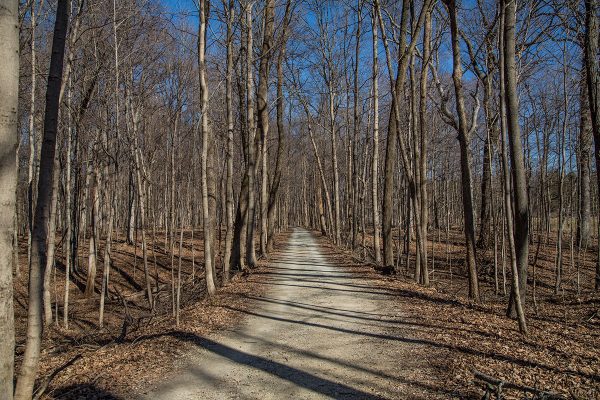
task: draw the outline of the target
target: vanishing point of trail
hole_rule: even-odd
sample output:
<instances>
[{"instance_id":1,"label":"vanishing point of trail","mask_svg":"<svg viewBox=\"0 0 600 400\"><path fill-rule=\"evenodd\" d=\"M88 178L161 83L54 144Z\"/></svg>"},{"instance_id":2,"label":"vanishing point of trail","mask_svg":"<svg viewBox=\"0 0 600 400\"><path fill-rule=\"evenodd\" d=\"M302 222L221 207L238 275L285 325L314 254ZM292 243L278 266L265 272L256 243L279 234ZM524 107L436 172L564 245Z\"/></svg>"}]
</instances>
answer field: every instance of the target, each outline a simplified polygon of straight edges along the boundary
<instances>
[{"instance_id":1,"label":"vanishing point of trail","mask_svg":"<svg viewBox=\"0 0 600 400\"><path fill-rule=\"evenodd\" d=\"M308 231L295 229L285 249L272 256L261 283L268 285L264 296L248 299L254 304L234 331L212 334L205 338L197 338L186 365L174 379L161 385L146 398L155 399L323 399L436 398L436 394L427 391L427 387L418 387L418 377L433 373L418 355L423 350L420 345L404 338L401 310L395 310L391 300L395 293L373 287L345 268L328 263L325 254Z\"/></svg>"}]
</instances>

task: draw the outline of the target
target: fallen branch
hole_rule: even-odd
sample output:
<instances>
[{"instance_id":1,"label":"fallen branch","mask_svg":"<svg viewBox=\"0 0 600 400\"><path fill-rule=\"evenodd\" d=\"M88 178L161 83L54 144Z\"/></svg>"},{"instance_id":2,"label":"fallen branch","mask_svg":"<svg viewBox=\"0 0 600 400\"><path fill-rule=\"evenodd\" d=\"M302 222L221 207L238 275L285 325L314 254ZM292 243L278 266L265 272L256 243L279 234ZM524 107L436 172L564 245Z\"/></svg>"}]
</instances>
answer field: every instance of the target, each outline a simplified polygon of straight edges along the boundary
<instances>
[{"instance_id":1,"label":"fallen branch","mask_svg":"<svg viewBox=\"0 0 600 400\"><path fill-rule=\"evenodd\" d=\"M40 383L33 396L33 399L37 400L42 396L48 387L51 381L62 371L73 364L76 361L82 357L81 353L77 355L66 362L60 366L56 369Z\"/></svg>"},{"instance_id":2,"label":"fallen branch","mask_svg":"<svg viewBox=\"0 0 600 400\"><path fill-rule=\"evenodd\" d=\"M502 398L501 394L502 388L513 389L533 394L535 395L534 399L545 400L567 400L563 395L556 393L542 390L532 387L524 385L521 385L500 379L490 376L476 370L472 370L473 373L476 379L478 379L495 388L496 396L497 400ZM490 389L489 387L484 398L489 399Z\"/></svg>"}]
</instances>

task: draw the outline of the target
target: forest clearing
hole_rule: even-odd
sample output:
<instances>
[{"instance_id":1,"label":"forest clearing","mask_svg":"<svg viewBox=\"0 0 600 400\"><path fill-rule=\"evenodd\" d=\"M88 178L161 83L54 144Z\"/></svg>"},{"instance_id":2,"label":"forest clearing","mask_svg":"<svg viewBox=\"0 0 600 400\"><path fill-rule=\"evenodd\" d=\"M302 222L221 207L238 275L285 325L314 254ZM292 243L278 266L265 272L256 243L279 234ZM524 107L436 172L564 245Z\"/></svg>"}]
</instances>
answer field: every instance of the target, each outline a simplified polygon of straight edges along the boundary
<instances>
[{"instance_id":1,"label":"forest clearing","mask_svg":"<svg viewBox=\"0 0 600 400\"><path fill-rule=\"evenodd\" d=\"M0 400L64 399L600 399L600 0L0 0Z\"/></svg>"}]
</instances>

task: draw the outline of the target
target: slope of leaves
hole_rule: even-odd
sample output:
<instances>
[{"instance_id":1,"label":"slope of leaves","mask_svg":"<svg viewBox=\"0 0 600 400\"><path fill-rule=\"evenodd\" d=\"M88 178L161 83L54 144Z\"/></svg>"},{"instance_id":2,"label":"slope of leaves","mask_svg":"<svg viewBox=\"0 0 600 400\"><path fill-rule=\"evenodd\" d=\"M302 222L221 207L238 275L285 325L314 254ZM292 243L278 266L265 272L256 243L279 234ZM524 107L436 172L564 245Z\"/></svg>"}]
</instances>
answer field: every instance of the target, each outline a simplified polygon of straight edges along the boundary
<instances>
[{"instance_id":1,"label":"slope of leaves","mask_svg":"<svg viewBox=\"0 0 600 400\"><path fill-rule=\"evenodd\" d=\"M170 254L157 246L157 267L160 289L156 312L150 313L140 290L144 283L140 255L122 241L114 244L113 269L111 276L111 294L107 300L104 328L98 328L98 293L89 299L85 298L81 281L77 285L78 274L74 276L75 284L71 285L71 309L69 330L62 327L62 294L65 287L58 284L53 289L53 309L58 302L59 325L55 324L45 330L40 366L36 388L41 398L110 399L130 398L150 390L154 384L168 379L188 351L179 338L186 333L204 335L212 331L231 329L239 320L248 307L247 296L257 296L264 287L253 283L250 276L237 275L213 297L206 298L202 267L202 238L196 234L194 240L195 258L194 279L192 275L190 237L184 237L184 248L182 252L182 304L179 327L172 315L170 296ZM17 343L16 359L18 369L24 347L26 323L26 272L15 283ZM64 281L64 272L59 254L56 282ZM286 241L284 235L280 235L278 242ZM150 267L155 270L151 256ZM179 260L175 257L175 269Z\"/></svg>"},{"instance_id":2,"label":"slope of leaves","mask_svg":"<svg viewBox=\"0 0 600 400\"><path fill-rule=\"evenodd\" d=\"M435 242L437 258L431 286L427 288L416 284L410 279L410 268L401 266L399 275L388 277L378 273L369 265L359 261L359 257L349 251L337 248L336 263L361 274L367 283L396 293L395 300L398 313L405 321L405 331L393 333L422 346L417 356L427 357L437 369L438 376L420 378L438 387L441 392L452 392L456 397L480 399L484 392L482 383L474 381L473 369L512 383L563 394L566 398L581 399L600 399L600 317L599 312L600 294L593 292L593 255L588 257L589 262L576 268L566 263L563 287L559 295L554 295L552 243L543 247L538 256L536 276L536 306L532 304L530 281L527 309L529 333L526 337L519 334L517 322L505 316L508 295L495 294L493 279L481 268L483 279L481 286L484 300L482 304L474 304L466 299L467 287L466 272L460 259L464 254L459 235L447 247ZM506 398L525 399L524 393L513 390L504 390ZM483 253L479 265L489 266L491 253ZM452 275L448 268L447 257L454 259ZM328 240L321 239L324 246L334 247ZM581 287L576 290L577 278Z\"/></svg>"}]
</instances>

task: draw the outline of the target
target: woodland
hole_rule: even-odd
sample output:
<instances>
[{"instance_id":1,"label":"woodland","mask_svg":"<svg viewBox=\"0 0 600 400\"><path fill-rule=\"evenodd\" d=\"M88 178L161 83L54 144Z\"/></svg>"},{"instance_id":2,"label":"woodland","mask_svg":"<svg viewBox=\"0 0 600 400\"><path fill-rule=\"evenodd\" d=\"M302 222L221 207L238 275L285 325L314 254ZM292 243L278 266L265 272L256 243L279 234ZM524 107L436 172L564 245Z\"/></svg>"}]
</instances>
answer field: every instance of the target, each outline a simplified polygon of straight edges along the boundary
<instances>
[{"instance_id":1,"label":"woodland","mask_svg":"<svg viewBox=\"0 0 600 400\"><path fill-rule=\"evenodd\" d=\"M424 343L435 343L427 355L440 374L426 377L431 392L453 398L519 398L600 398L600 0L0 0L0 399L65 398L130 398L141 391L139 382L157 380L168 371L179 345L173 333L226 329L240 319L231 306L252 310L248 297L267 290L256 282L297 228L307 229L335 264L373 285L399 294L391 305L424 326L416 335Z\"/></svg>"}]
</instances>

